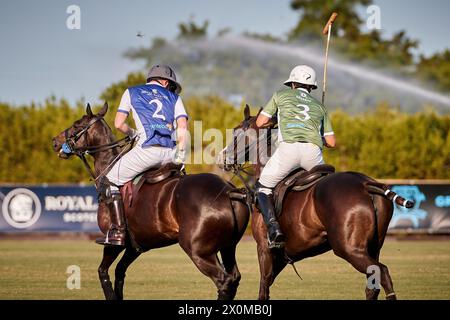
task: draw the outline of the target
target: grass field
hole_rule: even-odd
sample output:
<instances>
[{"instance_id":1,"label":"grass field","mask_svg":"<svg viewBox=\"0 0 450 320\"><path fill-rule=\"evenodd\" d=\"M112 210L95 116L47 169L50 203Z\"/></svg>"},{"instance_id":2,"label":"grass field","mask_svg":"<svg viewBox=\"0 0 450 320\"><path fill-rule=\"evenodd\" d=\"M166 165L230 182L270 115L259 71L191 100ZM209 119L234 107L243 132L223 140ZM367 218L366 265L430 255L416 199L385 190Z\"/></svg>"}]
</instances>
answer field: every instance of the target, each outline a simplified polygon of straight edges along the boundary
<instances>
[{"instance_id":1,"label":"grass field","mask_svg":"<svg viewBox=\"0 0 450 320\"><path fill-rule=\"evenodd\" d=\"M0 299L104 299L97 277L97 268L101 257L102 247L86 240L0 240ZM125 299L216 299L216 289L210 279L202 275L179 247L175 245L170 247L151 251L142 255L128 270L125 286ZM450 241L397 241L391 240L386 242L381 255L381 261L389 267L396 291L399 299L450 299ZM271 299L364 299L365 277L357 272L346 262L329 253L296 263L303 280L298 279L291 266L287 266L272 286ZM254 240L245 238L238 246L238 262L242 277L241 283L236 299L257 299L259 284L259 273ZM81 289L68 290L66 286L67 277L66 270L69 265L78 265L81 269ZM110 275L115 275L112 268ZM384 294L379 296L384 299Z\"/></svg>"}]
</instances>

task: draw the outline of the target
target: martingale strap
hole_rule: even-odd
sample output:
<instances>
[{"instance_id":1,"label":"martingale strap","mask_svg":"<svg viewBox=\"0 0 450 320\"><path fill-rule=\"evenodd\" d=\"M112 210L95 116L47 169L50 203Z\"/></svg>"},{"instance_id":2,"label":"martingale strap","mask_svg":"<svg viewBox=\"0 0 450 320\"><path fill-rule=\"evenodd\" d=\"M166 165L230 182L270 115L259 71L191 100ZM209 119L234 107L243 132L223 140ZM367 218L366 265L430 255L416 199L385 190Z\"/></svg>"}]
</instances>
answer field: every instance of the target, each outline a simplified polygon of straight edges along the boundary
<instances>
[{"instance_id":1,"label":"martingale strap","mask_svg":"<svg viewBox=\"0 0 450 320\"><path fill-rule=\"evenodd\" d=\"M95 174L91 168L85 156L83 155L85 154L78 155L77 153L77 156L82 160L85 167L91 176L93 180L94 179L95 180L96 178Z\"/></svg>"}]
</instances>

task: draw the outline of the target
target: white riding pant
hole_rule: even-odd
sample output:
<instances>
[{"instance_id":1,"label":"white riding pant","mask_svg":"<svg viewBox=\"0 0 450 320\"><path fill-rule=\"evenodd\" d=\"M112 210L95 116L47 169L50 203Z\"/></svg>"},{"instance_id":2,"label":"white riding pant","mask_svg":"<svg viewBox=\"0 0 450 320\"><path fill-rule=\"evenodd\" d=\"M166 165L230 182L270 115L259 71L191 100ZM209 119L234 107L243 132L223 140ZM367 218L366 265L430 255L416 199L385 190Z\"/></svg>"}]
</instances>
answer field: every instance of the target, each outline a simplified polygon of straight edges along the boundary
<instances>
[{"instance_id":1,"label":"white riding pant","mask_svg":"<svg viewBox=\"0 0 450 320\"><path fill-rule=\"evenodd\" d=\"M310 143L294 142L296 143L280 142L278 147L263 169L260 176L259 181L264 187L260 188L259 191L267 194L271 194L273 188L292 171L300 167L306 170L310 170L315 166L324 163L321 149L317 145Z\"/></svg>"},{"instance_id":2,"label":"white riding pant","mask_svg":"<svg viewBox=\"0 0 450 320\"><path fill-rule=\"evenodd\" d=\"M137 145L122 157L111 169L106 176L108 180L118 186L124 185L124 184L133 179L138 175L148 169L161 166L172 161L176 149L152 146L151 147L143 148L141 146Z\"/></svg>"}]
</instances>

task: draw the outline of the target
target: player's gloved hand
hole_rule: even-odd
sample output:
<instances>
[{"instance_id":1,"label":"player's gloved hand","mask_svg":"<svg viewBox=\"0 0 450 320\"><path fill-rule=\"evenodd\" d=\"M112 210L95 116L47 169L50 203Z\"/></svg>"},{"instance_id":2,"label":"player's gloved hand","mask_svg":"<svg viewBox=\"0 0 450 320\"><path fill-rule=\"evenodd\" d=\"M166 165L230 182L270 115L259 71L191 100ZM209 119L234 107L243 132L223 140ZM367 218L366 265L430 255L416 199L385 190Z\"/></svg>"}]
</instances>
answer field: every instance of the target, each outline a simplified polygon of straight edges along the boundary
<instances>
[{"instance_id":1,"label":"player's gloved hand","mask_svg":"<svg viewBox=\"0 0 450 320\"><path fill-rule=\"evenodd\" d=\"M174 160L173 162L176 164L185 164L186 158L186 153L184 149L178 149L178 147L175 153Z\"/></svg>"}]
</instances>

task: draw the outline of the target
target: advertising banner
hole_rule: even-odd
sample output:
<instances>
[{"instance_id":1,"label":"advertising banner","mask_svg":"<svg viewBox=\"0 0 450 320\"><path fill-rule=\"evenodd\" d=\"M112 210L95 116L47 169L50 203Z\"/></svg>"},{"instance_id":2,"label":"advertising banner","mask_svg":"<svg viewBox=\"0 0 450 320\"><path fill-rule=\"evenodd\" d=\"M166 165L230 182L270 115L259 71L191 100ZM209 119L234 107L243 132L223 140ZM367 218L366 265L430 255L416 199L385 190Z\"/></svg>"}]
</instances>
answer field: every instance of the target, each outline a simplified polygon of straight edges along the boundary
<instances>
[{"instance_id":1,"label":"advertising banner","mask_svg":"<svg viewBox=\"0 0 450 320\"><path fill-rule=\"evenodd\" d=\"M444 233L450 233L450 184L418 184L400 184L392 185L391 190L395 192L399 195L415 202L414 207L409 209L395 205L394 213L389 226L389 231L392 232L396 230L405 230L411 232Z\"/></svg>"},{"instance_id":2,"label":"advertising banner","mask_svg":"<svg viewBox=\"0 0 450 320\"><path fill-rule=\"evenodd\" d=\"M0 232L11 231L19 232L42 231L49 232L53 231L58 232L64 231L83 232L99 232L97 221L97 210L98 206L97 197L97 192L93 186L85 186L74 185L70 186L0 186L0 206L1 210L0 219Z\"/></svg>"},{"instance_id":3,"label":"advertising banner","mask_svg":"<svg viewBox=\"0 0 450 320\"><path fill-rule=\"evenodd\" d=\"M96 189L92 186L69 185L65 186L43 186L0 186L0 232L61 232L65 231L80 232L99 232L97 221L97 210L98 206ZM399 231L403 232L450 233L450 184L403 184L391 184L393 191L402 196L415 202L414 208L408 209L396 205L389 229L390 234Z\"/></svg>"}]
</instances>

